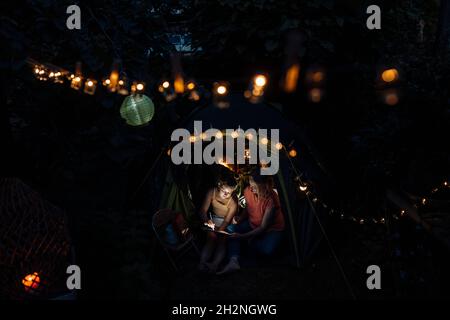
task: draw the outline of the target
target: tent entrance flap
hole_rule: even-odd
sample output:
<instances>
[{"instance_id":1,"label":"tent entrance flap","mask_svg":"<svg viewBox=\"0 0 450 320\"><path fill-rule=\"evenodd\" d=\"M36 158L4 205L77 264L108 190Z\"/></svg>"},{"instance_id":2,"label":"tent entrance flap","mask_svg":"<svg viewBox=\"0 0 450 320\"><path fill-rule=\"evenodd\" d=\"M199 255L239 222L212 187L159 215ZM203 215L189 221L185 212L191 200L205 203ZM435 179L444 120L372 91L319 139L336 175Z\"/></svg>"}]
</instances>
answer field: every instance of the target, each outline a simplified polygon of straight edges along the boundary
<instances>
[{"instance_id":1,"label":"tent entrance flap","mask_svg":"<svg viewBox=\"0 0 450 320\"><path fill-rule=\"evenodd\" d=\"M171 169L169 168L167 171L164 188L161 199L159 207L161 209L166 208L170 208L175 211L183 213L188 220L192 218L195 213L195 209L194 205L189 197L186 192L181 189L178 183L175 182L173 176Z\"/></svg>"}]
</instances>

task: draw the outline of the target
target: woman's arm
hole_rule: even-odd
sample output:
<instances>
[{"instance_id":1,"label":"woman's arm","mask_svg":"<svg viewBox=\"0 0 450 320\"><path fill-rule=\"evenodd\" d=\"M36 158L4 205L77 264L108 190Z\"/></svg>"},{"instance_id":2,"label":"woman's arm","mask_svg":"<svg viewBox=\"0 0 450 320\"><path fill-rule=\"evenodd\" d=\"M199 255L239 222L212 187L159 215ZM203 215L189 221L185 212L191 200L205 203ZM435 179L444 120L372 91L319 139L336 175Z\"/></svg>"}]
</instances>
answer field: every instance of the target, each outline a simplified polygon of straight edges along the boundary
<instances>
[{"instance_id":1,"label":"woman's arm","mask_svg":"<svg viewBox=\"0 0 450 320\"><path fill-rule=\"evenodd\" d=\"M268 228L275 214L275 209L273 205L270 205L266 210L262 220L261 225L249 232L242 234L233 234L234 239L235 238L247 238L255 236L262 233L263 232Z\"/></svg>"},{"instance_id":2,"label":"woman's arm","mask_svg":"<svg viewBox=\"0 0 450 320\"><path fill-rule=\"evenodd\" d=\"M238 224L245 220L247 217L248 219L248 212L246 208L244 208L238 216L235 215L232 220L234 224Z\"/></svg>"},{"instance_id":3,"label":"woman's arm","mask_svg":"<svg viewBox=\"0 0 450 320\"><path fill-rule=\"evenodd\" d=\"M208 210L211 204L213 193L212 189L211 191L210 189L207 193L201 206L199 212L200 217L204 223L208 222L210 220L207 215Z\"/></svg>"},{"instance_id":4,"label":"woman's arm","mask_svg":"<svg viewBox=\"0 0 450 320\"><path fill-rule=\"evenodd\" d=\"M231 222L234 216L236 215L238 207L237 202L234 198L230 201L228 212L224 219L224 220L219 229L219 231L224 231L226 228Z\"/></svg>"}]
</instances>

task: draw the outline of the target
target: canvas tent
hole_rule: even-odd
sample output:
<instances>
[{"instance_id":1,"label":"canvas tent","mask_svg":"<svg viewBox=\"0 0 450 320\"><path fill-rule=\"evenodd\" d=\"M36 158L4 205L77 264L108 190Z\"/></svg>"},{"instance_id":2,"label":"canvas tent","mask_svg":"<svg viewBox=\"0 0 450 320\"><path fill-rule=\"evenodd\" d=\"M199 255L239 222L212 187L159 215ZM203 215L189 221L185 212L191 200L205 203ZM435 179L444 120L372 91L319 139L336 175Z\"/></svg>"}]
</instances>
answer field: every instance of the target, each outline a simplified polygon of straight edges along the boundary
<instances>
[{"instance_id":1,"label":"canvas tent","mask_svg":"<svg viewBox=\"0 0 450 320\"><path fill-rule=\"evenodd\" d=\"M266 103L253 104L249 102L240 95L231 95L229 108L221 109L212 105L193 111L184 122L184 128L194 133L194 121L202 121L204 128L216 128L220 130L240 128L244 130L251 128L280 129L280 141L285 146L294 147L299 154L292 160L286 150L281 150L279 159L280 163L280 169L274 177L275 186L280 198L286 222L286 240L290 248L287 253L291 258L292 263L299 266L306 262L317 247L322 237L322 233L318 224L324 217L324 210L314 204L308 196L299 192L298 183L295 179L299 177L303 180L313 181L315 192L320 192L320 182L326 178L310 151L310 147L301 134L299 128L285 118L277 108ZM152 176L154 186L159 184L159 188L154 188L155 194L159 193L160 199L159 208L170 208L184 213L189 220L194 221L197 217L195 209L205 192L205 187L197 187L205 180L212 181L211 172L207 165L173 165L168 153L164 152Z\"/></svg>"}]
</instances>

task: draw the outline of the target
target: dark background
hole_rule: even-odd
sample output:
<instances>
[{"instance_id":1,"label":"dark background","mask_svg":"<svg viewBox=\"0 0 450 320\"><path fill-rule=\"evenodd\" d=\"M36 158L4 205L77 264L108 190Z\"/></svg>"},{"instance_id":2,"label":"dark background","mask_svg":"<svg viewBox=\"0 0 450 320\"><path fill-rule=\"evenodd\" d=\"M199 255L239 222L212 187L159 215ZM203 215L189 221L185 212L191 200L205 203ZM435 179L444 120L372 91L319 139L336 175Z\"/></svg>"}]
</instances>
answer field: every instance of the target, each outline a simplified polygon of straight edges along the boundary
<instances>
[{"instance_id":1,"label":"dark background","mask_svg":"<svg viewBox=\"0 0 450 320\"><path fill-rule=\"evenodd\" d=\"M146 298L177 297L177 285L164 271L165 267L148 256L152 246L149 216L157 201L146 188L137 190L151 164L182 117L194 108L208 103L206 96L196 105L182 98L168 104L157 94L156 87L160 80L171 75L170 54L175 51L166 34L190 30L193 46L203 50L181 57L184 74L209 88L215 80L229 80L233 91L243 91L254 73L262 71L271 75L266 100L283 106L283 112L302 129L310 140L333 186L328 202L352 216L371 218L385 210L386 189L404 190L420 197L449 178L449 72L450 22L448 1L347 1L327 0L295 1L99 1L79 2L82 13L82 30L67 30L65 10L73 1L43 1L2 4L0 58L2 101L1 105L2 175L19 177L39 191L43 196L66 211L70 219L70 230L86 285L79 295L85 298ZM448 247L407 220L387 231L384 226L362 226L349 222L331 221L328 229L350 275L350 279L360 297L440 297L447 283ZM30 57L44 63L51 63L73 71L76 61L83 62L83 73L100 79L109 73L112 62L119 58L128 77L146 81L146 92L156 103L156 116L148 126L141 128L126 127L118 112L123 97L99 90L95 96L86 95L64 86L36 81L26 61ZM301 81L295 94L283 94L278 84L290 58L300 62L303 79L309 68L319 66L326 71L325 98L318 105L307 100L308 84ZM365 277L363 266L378 260L391 271L388 288L378 295L364 291ZM399 103L394 106L385 105L380 97L385 88L379 86L380 70L391 67L399 69L400 80L392 86L400 93ZM337 280L331 291L321 282L308 283L307 272L297 280L311 291L303 297L340 297L346 287ZM382 9L382 30L367 30L366 7L377 3ZM334 272L328 269L326 248L318 253L318 262L307 266L322 280ZM269 269L268 276L275 283L285 283L276 276ZM409 254L394 258L397 246ZM284 291L290 298L298 291L293 287ZM292 48L291 36L300 39ZM410 245L417 251L412 258ZM193 291L200 299L204 293ZM420 35L420 20L424 26Z\"/></svg>"}]
</instances>

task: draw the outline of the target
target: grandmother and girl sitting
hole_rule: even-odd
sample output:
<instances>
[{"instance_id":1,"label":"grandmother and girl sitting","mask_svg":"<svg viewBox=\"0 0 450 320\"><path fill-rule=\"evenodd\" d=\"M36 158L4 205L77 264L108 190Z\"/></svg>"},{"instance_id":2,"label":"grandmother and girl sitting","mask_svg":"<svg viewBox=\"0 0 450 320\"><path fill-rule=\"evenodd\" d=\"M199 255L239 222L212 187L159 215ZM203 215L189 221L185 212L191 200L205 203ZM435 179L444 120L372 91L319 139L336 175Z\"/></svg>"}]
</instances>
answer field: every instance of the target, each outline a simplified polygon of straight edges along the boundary
<instances>
[{"instance_id":1,"label":"grandmother and girl sitting","mask_svg":"<svg viewBox=\"0 0 450 320\"><path fill-rule=\"evenodd\" d=\"M249 177L248 185L242 193L245 198L246 206L239 214L238 198L235 194L237 184L233 177L223 176L214 187L208 191L199 210L199 214L202 221L207 228L206 243L202 250L198 269L203 272L222 274L240 270L240 258L241 246L244 241L249 241L250 248L263 256L269 256L273 254L281 241L285 223L278 195L274 190L272 177L261 175L257 171ZM219 269L226 256L228 260L223 268Z\"/></svg>"}]
</instances>

